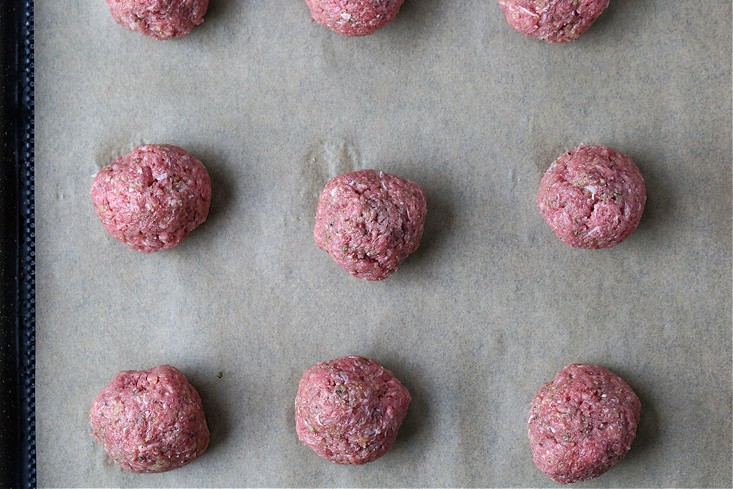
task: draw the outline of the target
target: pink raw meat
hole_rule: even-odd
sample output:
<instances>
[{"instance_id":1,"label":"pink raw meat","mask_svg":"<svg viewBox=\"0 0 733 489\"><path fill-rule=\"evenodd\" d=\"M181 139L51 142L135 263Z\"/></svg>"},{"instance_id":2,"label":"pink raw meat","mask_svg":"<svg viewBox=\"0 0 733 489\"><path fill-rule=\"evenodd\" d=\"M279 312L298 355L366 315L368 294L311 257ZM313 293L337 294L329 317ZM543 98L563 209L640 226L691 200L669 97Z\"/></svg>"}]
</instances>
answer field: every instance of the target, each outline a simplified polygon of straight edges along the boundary
<instances>
[{"instance_id":1,"label":"pink raw meat","mask_svg":"<svg viewBox=\"0 0 733 489\"><path fill-rule=\"evenodd\" d=\"M194 229L206 220L211 200L211 184L209 175L201 162L182 149L172 145L146 145L135 148L132 152L120 157L96 174L91 190L95 209L106 230L115 238L134 249L145 253L168 249L178 244Z\"/></svg>"},{"instance_id":2,"label":"pink raw meat","mask_svg":"<svg viewBox=\"0 0 733 489\"><path fill-rule=\"evenodd\" d=\"M540 470L557 482L563 484L586 480L599 476L620 462L626 455L636 435L641 406L637 396L624 380L605 368L594 365L573 364L566 367L559 372L553 381L545 384L538 390L532 402L528 422L528 431L534 462Z\"/></svg>"},{"instance_id":3,"label":"pink raw meat","mask_svg":"<svg viewBox=\"0 0 733 489\"><path fill-rule=\"evenodd\" d=\"M141 34L161 40L182 36L189 33L194 27L202 23L208 7L209 0L106 0L114 19L121 25L131 30L140 32Z\"/></svg>"},{"instance_id":4,"label":"pink raw meat","mask_svg":"<svg viewBox=\"0 0 733 489\"><path fill-rule=\"evenodd\" d=\"M295 403L296 432L300 441L327 460L342 464L362 464L373 461L388 452L396 439L398 431L406 415L411 399L409 392L391 373L374 360L358 356L348 356L320 363L306 370L300 381Z\"/></svg>"},{"instance_id":5,"label":"pink raw meat","mask_svg":"<svg viewBox=\"0 0 733 489\"><path fill-rule=\"evenodd\" d=\"M405 259L418 248L423 231L427 210L425 192L419 184L393 175L373 170L361 170L334 178L324 187L318 204L314 236L317 246L327 252L344 270L357 277L369 280L381 280L392 274Z\"/></svg>"},{"instance_id":6,"label":"pink raw meat","mask_svg":"<svg viewBox=\"0 0 733 489\"><path fill-rule=\"evenodd\" d=\"M164 365L144 371L127 371L117 374L95 399L90 412L90 422L93 434L111 459L124 470L139 473L152 473L172 470L192 462L206 450L210 436L199 394L182 373L171 366Z\"/></svg>"},{"instance_id":7,"label":"pink raw meat","mask_svg":"<svg viewBox=\"0 0 733 489\"><path fill-rule=\"evenodd\" d=\"M312 19L338 33L351 37L368 35L383 27L396 16L404 0L305 0L311 11Z\"/></svg>"},{"instance_id":8,"label":"pink raw meat","mask_svg":"<svg viewBox=\"0 0 733 489\"><path fill-rule=\"evenodd\" d=\"M499 4L505 14L507 20L513 28L523 33L540 39L550 43L560 43L575 40L587 31L609 4L609 0L499 0Z\"/></svg>"},{"instance_id":9,"label":"pink raw meat","mask_svg":"<svg viewBox=\"0 0 733 489\"><path fill-rule=\"evenodd\" d=\"M646 190L644 180L637 166L627 155L606 146L580 146L560 156L549 168L542 178L538 192L537 203L543 217L561 241L573 247L595 249L612 247L626 239L636 228L641 220L646 200Z\"/></svg>"}]
</instances>

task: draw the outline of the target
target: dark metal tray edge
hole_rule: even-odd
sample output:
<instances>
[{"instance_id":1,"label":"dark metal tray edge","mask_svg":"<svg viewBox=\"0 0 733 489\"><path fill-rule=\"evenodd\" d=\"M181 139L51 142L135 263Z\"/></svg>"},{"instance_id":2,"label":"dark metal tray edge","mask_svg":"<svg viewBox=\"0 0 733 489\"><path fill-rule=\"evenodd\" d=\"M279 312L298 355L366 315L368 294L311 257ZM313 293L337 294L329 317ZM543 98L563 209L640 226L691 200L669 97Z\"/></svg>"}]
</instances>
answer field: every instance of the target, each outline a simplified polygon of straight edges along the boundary
<instances>
[{"instance_id":1,"label":"dark metal tray edge","mask_svg":"<svg viewBox=\"0 0 733 489\"><path fill-rule=\"evenodd\" d=\"M35 412L35 226L34 171L34 1L0 0L0 34L2 38L2 104L0 108L0 132L3 164L0 173L0 204L3 210L0 220L0 257L2 261L2 302L0 306L0 318L2 325L0 348L0 458L0 483L4 487L36 487Z\"/></svg>"}]
</instances>

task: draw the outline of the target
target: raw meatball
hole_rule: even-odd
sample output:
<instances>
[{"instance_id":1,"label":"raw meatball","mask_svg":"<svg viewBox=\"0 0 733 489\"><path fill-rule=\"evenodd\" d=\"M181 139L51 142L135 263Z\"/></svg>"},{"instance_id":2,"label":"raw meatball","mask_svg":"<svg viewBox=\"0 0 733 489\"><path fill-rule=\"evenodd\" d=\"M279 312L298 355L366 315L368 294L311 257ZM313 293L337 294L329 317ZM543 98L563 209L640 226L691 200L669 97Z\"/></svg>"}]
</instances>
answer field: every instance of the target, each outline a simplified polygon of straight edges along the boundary
<instances>
[{"instance_id":1,"label":"raw meatball","mask_svg":"<svg viewBox=\"0 0 733 489\"><path fill-rule=\"evenodd\" d=\"M196 26L203 23L209 0L106 0L114 19L121 25L131 30L139 32L144 35L162 40L182 36L188 33Z\"/></svg>"},{"instance_id":2,"label":"raw meatball","mask_svg":"<svg viewBox=\"0 0 733 489\"><path fill-rule=\"evenodd\" d=\"M180 148L169 145L147 145L136 148L131 152L120 157L97 173L91 191L95 209L106 230L115 238L134 249L145 253L168 249L178 244L194 229L206 220L211 200L211 185L209 175L201 162Z\"/></svg>"},{"instance_id":3,"label":"raw meatball","mask_svg":"<svg viewBox=\"0 0 733 489\"><path fill-rule=\"evenodd\" d=\"M312 17L315 21L338 33L351 37L368 35L383 27L396 16L404 0L305 0L310 9Z\"/></svg>"},{"instance_id":4,"label":"raw meatball","mask_svg":"<svg viewBox=\"0 0 733 489\"><path fill-rule=\"evenodd\" d=\"M625 154L604 146L580 146L560 156L549 168L541 180L537 201L541 214L560 240L573 247L595 249L611 247L625 240L640 222L646 201L646 191L643 178L636 164Z\"/></svg>"},{"instance_id":5,"label":"raw meatball","mask_svg":"<svg viewBox=\"0 0 733 489\"><path fill-rule=\"evenodd\" d=\"M560 43L575 40L587 31L609 4L609 0L499 0L499 4L506 16L508 22L515 29L523 33L540 39L550 43Z\"/></svg>"},{"instance_id":6,"label":"raw meatball","mask_svg":"<svg viewBox=\"0 0 733 489\"><path fill-rule=\"evenodd\" d=\"M574 364L566 367L559 372L553 381L545 384L538 390L532 402L528 423L529 438L535 464L541 471L560 484L565 484L594 478L604 473L623 459L635 438L640 416L640 402L633 390L617 375L601 366Z\"/></svg>"},{"instance_id":7,"label":"raw meatball","mask_svg":"<svg viewBox=\"0 0 733 489\"><path fill-rule=\"evenodd\" d=\"M348 356L315 365L307 370L300 381L295 404L296 431L300 441L325 459L342 464L362 464L373 461L388 452L392 446L407 412L411 399L409 392L391 373L374 360L358 356Z\"/></svg>"},{"instance_id":8,"label":"raw meatball","mask_svg":"<svg viewBox=\"0 0 733 489\"><path fill-rule=\"evenodd\" d=\"M124 470L140 473L162 472L172 470L192 462L206 450L210 437L199 395L183 374L172 366L164 365L144 371L127 371L117 374L95 399L91 408L90 421L93 434L111 459Z\"/></svg>"},{"instance_id":9,"label":"raw meatball","mask_svg":"<svg viewBox=\"0 0 733 489\"><path fill-rule=\"evenodd\" d=\"M423 231L427 211L425 190L418 184L393 175L374 170L361 170L334 178L325 186L318 204L314 234L316 245L328 253L344 270L357 277L369 280L381 280L391 275L407 257L418 248Z\"/></svg>"}]
</instances>

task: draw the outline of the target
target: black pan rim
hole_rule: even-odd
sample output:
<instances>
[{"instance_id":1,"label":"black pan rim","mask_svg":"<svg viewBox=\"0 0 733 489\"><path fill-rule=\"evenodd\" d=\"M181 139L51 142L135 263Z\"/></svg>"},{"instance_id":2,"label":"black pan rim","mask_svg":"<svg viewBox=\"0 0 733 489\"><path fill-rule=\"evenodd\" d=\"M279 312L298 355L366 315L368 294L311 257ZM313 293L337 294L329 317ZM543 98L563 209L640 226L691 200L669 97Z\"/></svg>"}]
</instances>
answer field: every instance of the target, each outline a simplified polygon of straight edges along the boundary
<instances>
[{"instance_id":1,"label":"black pan rim","mask_svg":"<svg viewBox=\"0 0 733 489\"><path fill-rule=\"evenodd\" d=\"M0 0L0 36L2 40L2 87L0 111L0 152L3 162L0 172L0 204L3 210L0 220L0 277L2 285L0 312L2 327L0 335L0 385L5 395L0 396L0 484L4 487L36 487L35 402L35 240L34 151L34 1Z\"/></svg>"}]
</instances>

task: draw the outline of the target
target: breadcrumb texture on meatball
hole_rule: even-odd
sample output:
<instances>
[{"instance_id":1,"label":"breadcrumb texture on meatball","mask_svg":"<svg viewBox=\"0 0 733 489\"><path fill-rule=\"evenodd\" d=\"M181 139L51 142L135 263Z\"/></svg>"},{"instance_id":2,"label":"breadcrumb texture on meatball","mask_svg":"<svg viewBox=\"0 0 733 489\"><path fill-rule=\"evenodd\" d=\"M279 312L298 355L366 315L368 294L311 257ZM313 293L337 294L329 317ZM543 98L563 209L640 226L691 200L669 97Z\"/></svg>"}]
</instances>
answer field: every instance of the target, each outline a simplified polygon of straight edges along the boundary
<instances>
[{"instance_id":1,"label":"breadcrumb texture on meatball","mask_svg":"<svg viewBox=\"0 0 733 489\"><path fill-rule=\"evenodd\" d=\"M640 416L641 404L637 396L624 380L606 368L595 365L572 364L562 369L552 382L545 383L537 392L531 404L528 422L528 432L534 462L540 470L558 483L564 484L591 479L600 476L621 461L629 450L636 434Z\"/></svg>"},{"instance_id":2,"label":"breadcrumb texture on meatball","mask_svg":"<svg viewBox=\"0 0 733 489\"><path fill-rule=\"evenodd\" d=\"M575 40L585 33L608 6L610 0L499 0L499 5L504 12L507 20L511 27L527 35L540 39L549 43L561 43Z\"/></svg>"},{"instance_id":3,"label":"breadcrumb texture on meatball","mask_svg":"<svg viewBox=\"0 0 733 489\"><path fill-rule=\"evenodd\" d=\"M310 9L312 18L320 24L338 33L352 37L368 35L383 27L395 18L404 0L305 0Z\"/></svg>"},{"instance_id":4,"label":"breadcrumb texture on meatball","mask_svg":"<svg viewBox=\"0 0 733 489\"><path fill-rule=\"evenodd\" d=\"M388 452L392 446L407 412L411 399L408 389L401 384L391 372L372 359L359 356L347 356L318 364L306 370L300 381L295 406L296 433L300 441L325 459L341 464L362 464L373 461Z\"/></svg>"},{"instance_id":5,"label":"breadcrumb texture on meatball","mask_svg":"<svg viewBox=\"0 0 733 489\"><path fill-rule=\"evenodd\" d=\"M90 191L95 209L105 229L116 239L138 251L146 253L168 249L178 244L192 231L206 221L211 201L211 182L208 172L200 161L182 149L171 145L144 145L136 148L129 153L118 158L97 173Z\"/></svg>"},{"instance_id":6,"label":"breadcrumb texture on meatball","mask_svg":"<svg viewBox=\"0 0 733 489\"><path fill-rule=\"evenodd\" d=\"M182 36L188 34L194 27L203 23L208 6L209 0L106 0L112 15L117 23L128 29L159 40L163 40Z\"/></svg>"},{"instance_id":7,"label":"breadcrumb texture on meatball","mask_svg":"<svg viewBox=\"0 0 733 489\"><path fill-rule=\"evenodd\" d=\"M190 463L204 453L209 443L210 436L199 394L182 373L172 366L163 365L143 371L125 371L117 374L107 386L103 388L93 402L90 413L90 421L92 433L112 460L124 470L139 473L152 473L169 471Z\"/></svg>"},{"instance_id":8,"label":"breadcrumb texture on meatball","mask_svg":"<svg viewBox=\"0 0 733 489\"><path fill-rule=\"evenodd\" d=\"M625 154L605 146L580 146L560 156L549 168L541 180L537 198L538 207L546 222L561 241L573 247L589 249L609 248L625 240L637 227L642 217L646 201L646 189L643 177L634 161Z\"/></svg>"},{"instance_id":9,"label":"breadcrumb texture on meatball","mask_svg":"<svg viewBox=\"0 0 733 489\"><path fill-rule=\"evenodd\" d=\"M418 248L422 236L427 213L426 196L424 189L417 183L375 170L361 170L336 177L326 184L318 203L314 235L317 246L328 253L337 264L351 275L369 280L381 280L391 275L406 258Z\"/></svg>"}]
</instances>

